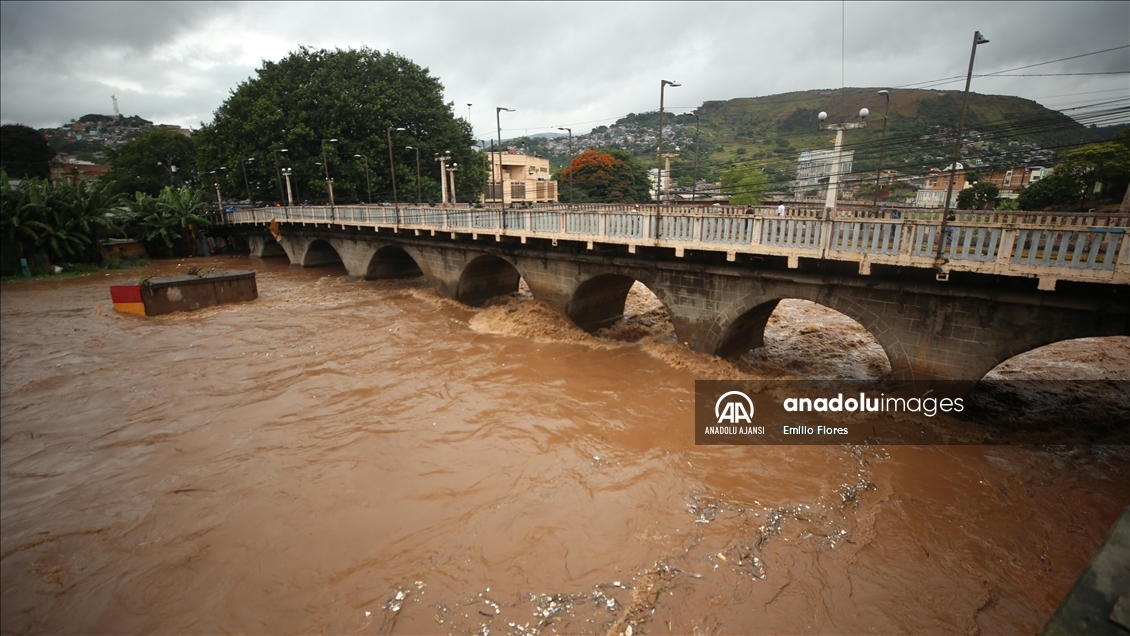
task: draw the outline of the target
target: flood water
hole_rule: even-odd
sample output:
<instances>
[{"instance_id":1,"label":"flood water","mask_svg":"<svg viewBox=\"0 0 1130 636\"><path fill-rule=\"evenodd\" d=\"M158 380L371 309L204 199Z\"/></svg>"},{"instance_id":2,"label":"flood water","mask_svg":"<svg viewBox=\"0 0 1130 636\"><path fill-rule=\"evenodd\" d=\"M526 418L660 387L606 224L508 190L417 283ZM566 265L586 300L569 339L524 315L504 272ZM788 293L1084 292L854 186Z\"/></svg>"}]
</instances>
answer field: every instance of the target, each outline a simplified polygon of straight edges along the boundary
<instances>
[{"instance_id":1,"label":"flood water","mask_svg":"<svg viewBox=\"0 0 1130 636\"><path fill-rule=\"evenodd\" d=\"M1130 499L1130 454L1125 447L853 446L694 446L694 380L759 377L876 378L890 368L881 347L854 322L809 302L784 301L771 319L764 348L733 364L691 352L676 341L660 305L639 286L631 292L626 320L591 337L522 292L475 310L440 298L419 279L346 283L342 268L296 269L283 260L221 257L179 263L258 271L259 300L152 319L114 312L107 285L178 270L178 261L64 281L2 286L2 381L0 385L0 604L2 633L162 633L693 634L1034 633L1046 622ZM1042 379L1130 377L1130 337L1063 342L1020 357L993 373Z\"/></svg>"}]
</instances>

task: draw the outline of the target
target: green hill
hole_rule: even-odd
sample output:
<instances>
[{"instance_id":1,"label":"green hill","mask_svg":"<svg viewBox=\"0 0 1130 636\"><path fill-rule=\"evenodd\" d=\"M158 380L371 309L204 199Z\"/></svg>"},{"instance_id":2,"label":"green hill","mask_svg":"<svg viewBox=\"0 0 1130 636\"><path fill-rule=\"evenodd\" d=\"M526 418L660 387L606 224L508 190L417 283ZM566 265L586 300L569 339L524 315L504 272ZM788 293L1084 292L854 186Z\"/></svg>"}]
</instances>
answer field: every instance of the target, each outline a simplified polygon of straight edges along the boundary
<instances>
[{"instance_id":1,"label":"green hill","mask_svg":"<svg viewBox=\"0 0 1130 636\"><path fill-rule=\"evenodd\" d=\"M883 124L884 99L875 88L850 88L842 90L813 90L761 97L706 102L696 110L701 120L698 176L715 182L722 171L738 163L763 167L775 186L781 187L795 176L797 157L802 150L832 149L835 132L818 130L818 112L828 112L829 122L856 121L861 107L871 110L866 129L845 132L845 150L854 150L854 172L874 172L878 163ZM1024 98L970 93L961 161L968 166L986 169L1026 163L1053 164L1058 152L1101 139L1098 133L1068 117ZM892 90L882 166L910 175L948 166L952 158L962 99L962 91ZM574 138L574 153L590 147L616 147L628 150L648 166L654 166L659 113L630 114L611 125ZM672 173L680 182L689 183L694 173L696 120L693 114L665 113L665 151L679 147L680 157L672 161ZM567 160L568 150L565 139L522 139L509 142L550 158L556 166Z\"/></svg>"}]
</instances>

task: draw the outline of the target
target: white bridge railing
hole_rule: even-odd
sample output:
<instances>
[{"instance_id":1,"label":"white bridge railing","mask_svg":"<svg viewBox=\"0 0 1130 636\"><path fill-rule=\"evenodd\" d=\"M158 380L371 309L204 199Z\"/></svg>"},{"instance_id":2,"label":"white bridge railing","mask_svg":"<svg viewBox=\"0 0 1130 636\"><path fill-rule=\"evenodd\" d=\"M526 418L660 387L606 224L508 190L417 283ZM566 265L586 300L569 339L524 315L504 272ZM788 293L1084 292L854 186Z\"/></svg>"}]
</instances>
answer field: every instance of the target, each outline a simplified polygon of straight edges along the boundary
<instances>
[{"instance_id":1,"label":"white bridge railing","mask_svg":"<svg viewBox=\"0 0 1130 636\"><path fill-rule=\"evenodd\" d=\"M955 270L1040 278L1040 289L1053 289L1057 279L1130 284L1130 240L1126 235L1130 215L1004 212L959 212L946 221L939 212L908 211L905 218L872 218L875 214L849 212L827 219L804 209L781 217L771 208L751 209L752 214L725 210L614 206L565 208L550 206L521 210L416 207L344 206L243 209L222 215L221 224L264 224L272 222L386 228L399 232L487 235L512 237L580 241L593 244L626 244L633 254L637 247L672 247L680 258L688 250L724 252L731 262L740 254L787 256L790 267L798 267L800 257L859 262L861 273L868 274L872 264L936 268L941 275Z\"/></svg>"}]
</instances>

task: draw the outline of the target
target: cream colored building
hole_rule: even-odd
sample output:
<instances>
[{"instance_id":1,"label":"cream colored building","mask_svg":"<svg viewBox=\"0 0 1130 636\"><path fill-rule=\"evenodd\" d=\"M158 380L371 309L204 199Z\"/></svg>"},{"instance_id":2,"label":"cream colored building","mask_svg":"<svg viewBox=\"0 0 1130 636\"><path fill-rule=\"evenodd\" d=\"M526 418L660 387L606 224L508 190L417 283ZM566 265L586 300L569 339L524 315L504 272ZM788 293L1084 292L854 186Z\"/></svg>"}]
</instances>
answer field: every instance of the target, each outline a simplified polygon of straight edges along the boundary
<instances>
[{"instance_id":1,"label":"cream colored building","mask_svg":"<svg viewBox=\"0 0 1130 636\"><path fill-rule=\"evenodd\" d=\"M557 182L552 180L548 159L528 155L512 153L504 150L501 154L488 152L492 167L491 178L485 199L486 204L497 204L501 198L503 204L522 203L557 202Z\"/></svg>"}]
</instances>

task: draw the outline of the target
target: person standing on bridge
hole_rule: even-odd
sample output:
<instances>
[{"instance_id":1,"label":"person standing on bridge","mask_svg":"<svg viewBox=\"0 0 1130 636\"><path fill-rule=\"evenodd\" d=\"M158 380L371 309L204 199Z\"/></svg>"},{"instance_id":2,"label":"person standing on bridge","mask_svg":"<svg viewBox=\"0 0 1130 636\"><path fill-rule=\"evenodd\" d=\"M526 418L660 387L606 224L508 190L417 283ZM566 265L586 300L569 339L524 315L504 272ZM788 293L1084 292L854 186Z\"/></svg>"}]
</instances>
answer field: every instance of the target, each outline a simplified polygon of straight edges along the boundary
<instances>
[{"instance_id":1,"label":"person standing on bridge","mask_svg":"<svg viewBox=\"0 0 1130 636\"><path fill-rule=\"evenodd\" d=\"M786 207L784 203L782 201L777 208L777 215L780 216L785 216L786 214Z\"/></svg>"}]
</instances>

